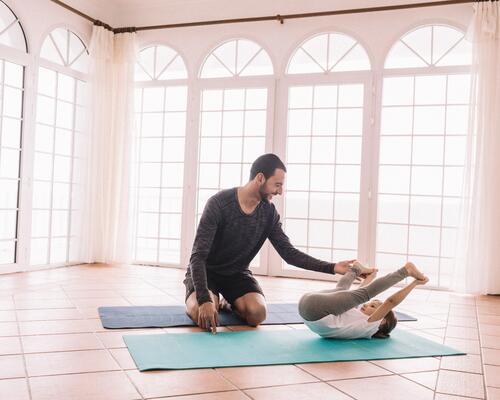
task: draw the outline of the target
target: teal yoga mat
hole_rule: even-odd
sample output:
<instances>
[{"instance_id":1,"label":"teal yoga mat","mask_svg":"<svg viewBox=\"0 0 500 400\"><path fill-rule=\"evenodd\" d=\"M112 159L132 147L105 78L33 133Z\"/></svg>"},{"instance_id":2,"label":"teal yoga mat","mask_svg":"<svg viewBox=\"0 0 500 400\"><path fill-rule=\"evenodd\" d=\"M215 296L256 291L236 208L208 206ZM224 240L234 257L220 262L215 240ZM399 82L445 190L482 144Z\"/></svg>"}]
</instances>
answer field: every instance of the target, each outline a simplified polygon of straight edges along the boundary
<instances>
[{"instance_id":1,"label":"teal yoga mat","mask_svg":"<svg viewBox=\"0 0 500 400\"><path fill-rule=\"evenodd\" d=\"M324 339L307 330L286 329L273 331L249 331L221 332L214 335L210 333L173 333L146 335L126 335L124 339L131 355L140 371L160 369L183 369L246 366L288 364L319 362L387 359L456 355L465 354L454 349L418 336L402 330L394 330L389 339L368 339L346 340Z\"/></svg>"}]
</instances>

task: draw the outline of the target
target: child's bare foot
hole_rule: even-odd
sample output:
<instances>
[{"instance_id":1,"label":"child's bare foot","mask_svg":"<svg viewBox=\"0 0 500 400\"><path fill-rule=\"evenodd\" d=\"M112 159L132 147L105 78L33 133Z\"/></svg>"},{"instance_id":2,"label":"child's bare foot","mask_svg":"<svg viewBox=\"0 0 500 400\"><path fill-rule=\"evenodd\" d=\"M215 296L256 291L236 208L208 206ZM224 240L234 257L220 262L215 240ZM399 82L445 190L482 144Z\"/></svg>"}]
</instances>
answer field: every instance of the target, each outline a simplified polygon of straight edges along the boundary
<instances>
[{"instance_id":1,"label":"child's bare foot","mask_svg":"<svg viewBox=\"0 0 500 400\"><path fill-rule=\"evenodd\" d=\"M424 285L429 282L429 278L425 276L424 275L424 279L420 280L421 279L416 279L415 282L417 285Z\"/></svg>"},{"instance_id":2,"label":"child's bare foot","mask_svg":"<svg viewBox=\"0 0 500 400\"><path fill-rule=\"evenodd\" d=\"M408 273L408 275L418 280L422 280L426 279L425 275L420 271L417 268L413 263L409 262L405 264L405 267Z\"/></svg>"},{"instance_id":3,"label":"child's bare foot","mask_svg":"<svg viewBox=\"0 0 500 400\"><path fill-rule=\"evenodd\" d=\"M360 275L361 277L365 277L369 275L374 272L378 271L377 270L376 268L369 268L364 266L358 261L354 261L352 265L358 267L360 270Z\"/></svg>"}]
</instances>

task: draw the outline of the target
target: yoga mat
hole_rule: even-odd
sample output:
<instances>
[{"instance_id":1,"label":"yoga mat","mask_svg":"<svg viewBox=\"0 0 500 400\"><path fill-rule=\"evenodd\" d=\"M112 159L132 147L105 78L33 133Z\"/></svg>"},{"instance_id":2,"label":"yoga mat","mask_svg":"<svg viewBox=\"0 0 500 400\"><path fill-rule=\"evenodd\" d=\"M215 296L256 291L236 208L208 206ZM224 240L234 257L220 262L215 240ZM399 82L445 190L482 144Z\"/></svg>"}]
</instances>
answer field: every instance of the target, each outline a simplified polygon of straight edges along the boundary
<instances>
[{"instance_id":1,"label":"yoga mat","mask_svg":"<svg viewBox=\"0 0 500 400\"><path fill-rule=\"evenodd\" d=\"M131 355L140 371L159 369L185 369L307 363L320 362L388 359L456 355L465 354L454 349L402 330L394 330L389 339L365 339L347 340L325 339L307 330L286 329L274 331L244 331L212 333L172 333L148 335L127 335L123 337Z\"/></svg>"},{"instance_id":2,"label":"yoga mat","mask_svg":"<svg viewBox=\"0 0 500 400\"><path fill-rule=\"evenodd\" d=\"M113 329L136 328L161 327L190 326L195 326L194 322L185 314L185 306L132 306L100 307L98 309L102 324L104 328ZM266 320L262 323L265 325L280 324L299 324L304 322L298 313L297 304L293 303L284 303L280 304L267 304L268 311ZM238 325L247 324L232 312L222 311L219 314L219 326ZM416 319L406 314L397 312L396 315L399 321L416 321Z\"/></svg>"}]
</instances>

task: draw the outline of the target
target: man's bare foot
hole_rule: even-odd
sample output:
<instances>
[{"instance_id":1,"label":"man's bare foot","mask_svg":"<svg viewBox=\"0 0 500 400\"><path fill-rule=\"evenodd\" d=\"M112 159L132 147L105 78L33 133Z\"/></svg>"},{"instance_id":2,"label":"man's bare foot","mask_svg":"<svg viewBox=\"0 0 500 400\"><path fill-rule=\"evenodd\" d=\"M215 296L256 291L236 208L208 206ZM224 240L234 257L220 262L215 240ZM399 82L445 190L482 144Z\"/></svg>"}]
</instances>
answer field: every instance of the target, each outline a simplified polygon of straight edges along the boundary
<instances>
[{"instance_id":1,"label":"man's bare foot","mask_svg":"<svg viewBox=\"0 0 500 400\"><path fill-rule=\"evenodd\" d=\"M413 263L409 262L405 264L405 267L408 273L408 275L418 280L422 280L421 281L426 279L425 275L420 271L417 268Z\"/></svg>"},{"instance_id":2,"label":"man's bare foot","mask_svg":"<svg viewBox=\"0 0 500 400\"><path fill-rule=\"evenodd\" d=\"M221 311L232 312L232 308L229 302L223 297L222 296L219 302L219 311Z\"/></svg>"}]
</instances>

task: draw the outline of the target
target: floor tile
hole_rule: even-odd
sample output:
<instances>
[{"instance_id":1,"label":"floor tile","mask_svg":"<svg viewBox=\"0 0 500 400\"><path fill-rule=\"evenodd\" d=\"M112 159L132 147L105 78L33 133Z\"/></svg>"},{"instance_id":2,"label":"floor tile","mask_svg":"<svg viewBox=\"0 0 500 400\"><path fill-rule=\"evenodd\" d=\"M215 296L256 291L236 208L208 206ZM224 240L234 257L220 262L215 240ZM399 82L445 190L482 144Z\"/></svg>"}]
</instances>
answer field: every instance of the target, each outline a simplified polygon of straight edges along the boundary
<instances>
[{"instance_id":1,"label":"floor tile","mask_svg":"<svg viewBox=\"0 0 500 400\"><path fill-rule=\"evenodd\" d=\"M135 363L128 350L128 349L124 348L120 348L118 349L110 349L110 352L112 356L122 369L137 369L137 367Z\"/></svg>"},{"instance_id":2,"label":"floor tile","mask_svg":"<svg viewBox=\"0 0 500 400\"><path fill-rule=\"evenodd\" d=\"M76 306L68 299L48 299L44 300L40 299L33 299L31 300L15 300L15 306L17 310L32 309L50 309L69 308L73 308Z\"/></svg>"},{"instance_id":3,"label":"floor tile","mask_svg":"<svg viewBox=\"0 0 500 400\"><path fill-rule=\"evenodd\" d=\"M500 388L500 366L486 365L484 366L485 380L487 386L488 386Z\"/></svg>"},{"instance_id":4,"label":"floor tile","mask_svg":"<svg viewBox=\"0 0 500 400\"><path fill-rule=\"evenodd\" d=\"M486 388L487 394L487 399L490 400L500 400L500 388L488 387Z\"/></svg>"},{"instance_id":5,"label":"floor tile","mask_svg":"<svg viewBox=\"0 0 500 400\"><path fill-rule=\"evenodd\" d=\"M440 370L439 373L437 387L437 392L462 396L473 397L478 397L482 398L484 395L484 387L482 375L454 371Z\"/></svg>"},{"instance_id":6,"label":"floor tile","mask_svg":"<svg viewBox=\"0 0 500 400\"><path fill-rule=\"evenodd\" d=\"M75 308L67 308L63 309L52 309L30 310L17 310L17 316L19 321L36 321L59 320L72 320L83 319L83 315Z\"/></svg>"},{"instance_id":7,"label":"floor tile","mask_svg":"<svg viewBox=\"0 0 500 400\"><path fill-rule=\"evenodd\" d=\"M498 325L480 324L479 326L479 330L481 334L489 335L494 336L500 336L500 326ZM498 339L500 342L500 337Z\"/></svg>"},{"instance_id":8,"label":"floor tile","mask_svg":"<svg viewBox=\"0 0 500 400\"><path fill-rule=\"evenodd\" d=\"M475 373L482 373L482 369L481 356L477 355L464 355L462 356L452 356L442 357L441 362L440 368L443 369Z\"/></svg>"},{"instance_id":9,"label":"floor tile","mask_svg":"<svg viewBox=\"0 0 500 400\"><path fill-rule=\"evenodd\" d=\"M16 336L19 334L18 331L17 323L15 322L0 322L0 337L11 336Z\"/></svg>"},{"instance_id":10,"label":"floor tile","mask_svg":"<svg viewBox=\"0 0 500 400\"><path fill-rule=\"evenodd\" d=\"M352 399L335 388L325 383L308 383L310 384L305 384L282 386L245 390L245 393L255 400L308 400L312 399L323 400L348 400Z\"/></svg>"},{"instance_id":11,"label":"floor tile","mask_svg":"<svg viewBox=\"0 0 500 400\"><path fill-rule=\"evenodd\" d=\"M278 365L274 366L239 367L235 368L222 368L215 370L240 389L244 389L268 386L275 386L304 383L317 382L318 379L297 367L293 365Z\"/></svg>"},{"instance_id":12,"label":"floor tile","mask_svg":"<svg viewBox=\"0 0 500 400\"><path fill-rule=\"evenodd\" d=\"M21 347L21 343L19 337L11 336L13 337L0 337L0 356L5 355L9 355L18 354L22 353Z\"/></svg>"},{"instance_id":13,"label":"floor tile","mask_svg":"<svg viewBox=\"0 0 500 400\"><path fill-rule=\"evenodd\" d=\"M164 371L151 371L147 372L131 371L126 371L140 392L145 397L154 397L171 396L187 394L193 394L232 390L237 389L218 373L210 369L204 369L202 370Z\"/></svg>"},{"instance_id":14,"label":"floor tile","mask_svg":"<svg viewBox=\"0 0 500 400\"><path fill-rule=\"evenodd\" d=\"M124 372L104 372L100 373L78 374L55 376L50 376L30 378L29 380L32 396L32 400L53 400L60 399L83 400L140 400L141 396L137 392L127 377Z\"/></svg>"},{"instance_id":15,"label":"floor tile","mask_svg":"<svg viewBox=\"0 0 500 400\"><path fill-rule=\"evenodd\" d=\"M399 400L403 399L422 400L433 400L434 392L416 383L410 381L400 376L393 375L391 376L376 377L361 379L357 379L336 381L328 382L343 392L357 399L384 400Z\"/></svg>"},{"instance_id":16,"label":"floor tile","mask_svg":"<svg viewBox=\"0 0 500 400\"><path fill-rule=\"evenodd\" d=\"M23 355L5 355L0 357L0 379L14 378L18 378L25 377L25 371L23 359Z\"/></svg>"},{"instance_id":17,"label":"floor tile","mask_svg":"<svg viewBox=\"0 0 500 400\"><path fill-rule=\"evenodd\" d=\"M496 349L500 349L500 338L497 336L485 335L481 335L481 347L484 347Z\"/></svg>"},{"instance_id":18,"label":"floor tile","mask_svg":"<svg viewBox=\"0 0 500 400\"><path fill-rule=\"evenodd\" d=\"M117 330L102 332L96 332L95 334L97 338L101 341L106 348L125 348L126 346L123 340L123 335L130 335L153 334L161 334L166 333L161 329L151 329L145 330L129 329L127 330Z\"/></svg>"},{"instance_id":19,"label":"floor tile","mask_svg":"<svg viewBox=\"0 0 500 400\"><path fill-rule=\"evenodd\" d=\"M16 312L13 310L0 310L0 322L15 322L16 320Z\"/></svg>"},{"instance_id":20,"label":"floor tile","mask_svg":"<svg viewBox=\"0 0 500 400\"><path fill-rule=\"evenodd\" d=\"M20 379L0 379L0 392L3 399L10 400L29 400L30 398L28 388L27 380L24 378Z\"/></svg>"},{"instance_id":21,"label":"floor tile","mask_svg":"<svg viewBox=\"0 0 500 400\"><path fill-rule=\"evenodd\" d=\"M452 326L448 326L446 332L446 337L451 337L463 339L468 339L477 340L478 338L478 328L456 327Z\"/></svg>"},{"instance_id":22,"label":"floor tile","mask_svg":"<svg viewBox=\"0 0 500 400\"><path fill-rule=\"evenodd\" d=\"M481 350L478 340L473 340L453 338L445 338L444 344L462 352L474 354L480 354Z\"/></svg>"},{"instance_id":23,"label":"floor tile","mask_svg":"<svg viewBox=\"0 0 500 400\"><path fill-rule=\"evenodd\" d=\"M421 372L406 374L401 375L434 391L436 386L438 371L430 371L428 372Z\"/></svg>"},{"instance_id":24,"label":"floor tile","mask_svg":"<svg viewBox=\"0 0 500 400\"><path fill-rule=\"evenodd\" d=\"M336 362L318 363L300 364L297 366L322 380L331 380L346 379L375 376L388 375L392 374L392 373L369 362L365 361L354 361L350 362Z\"/></svg>"},{"instance_id":25,"label":"floor tile","mask_svg":"<svg viewBox=\"0 0 500 400\"><path fill-rule=\"evenodd\" d=\"M95 372L118 370L121 368L106 350L86 350L84 351L26 354L26 365L29 376L37 376Z\"/></svg>"},{"instance_id":26,"label":"floor tile","mask_svg":"<svg viewBox=\"0 0 500 400\"><path fill-rule=\"evenodd\" d=\"M91 333L78 333L74 334L48 335L24 336L22 338L23 347L25 353L31 353L54 352L66 351L85 350L102 349L103 346L96 336Z\"/></svg>"},{"instance_id":27,"label":"floor tile","mask_svg":"<svg viewBox=\"0 0 500 400\"><path fill-rule=\"evenodd\" d=\"M495 365L500 365L500 349L495 349L483 348L482 351L482 359L484 364Z\"/></svg>"},{"instance_id":28,"label":"floor tile","mask_svg":"<svg viewBox=\"0 0 500 400\"><path fill-rule=\"evenodd\" d=\"M239 391L229 391L225 392L220 392L203 394L195 395L182 396L166 397L155 399L156 400L216 400L250 400L250 397L246 396L243 392Z\"/></svg>"},{"instance_id":29,"label":"floor tile","mask_svg":"<svg viewBox=\"0 0 500 400\"><path fill-rule=\"evenodd\" d=\"M90 323L86 320L59 320L55 321L33 321L19 322L19 327L21 335L30 335L53 334L80 333L85 333L94 332Z\"/></svg>"},{"instance_id":30,"label":"floor tile","mask_svg":"<svg viewBox=\"0 0 500 400\"><path fill-rule=\"evenodd\" d=\"M396 373L407 373L424 371L439 370L439 360L431 357L426 357L424 358L402 359L380 360L376 361L372 361L372 363L377 365L390 371Z\"/></svg>"}]
</instances>

